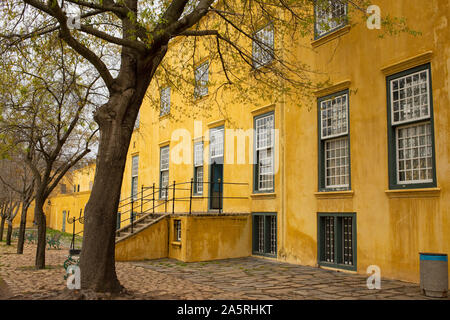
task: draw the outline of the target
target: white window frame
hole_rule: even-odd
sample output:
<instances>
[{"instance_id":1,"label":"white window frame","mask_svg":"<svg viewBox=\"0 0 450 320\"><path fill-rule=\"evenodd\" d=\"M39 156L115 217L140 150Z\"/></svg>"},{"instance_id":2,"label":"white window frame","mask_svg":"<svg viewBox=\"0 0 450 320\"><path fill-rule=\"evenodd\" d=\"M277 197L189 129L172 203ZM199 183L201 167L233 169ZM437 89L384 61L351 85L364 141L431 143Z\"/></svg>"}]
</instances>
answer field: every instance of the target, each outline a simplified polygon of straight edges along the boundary
<instances>
[{"instance_id":1,"label":"white window frame","mask_svg":"<svg viewBox=\"0 0 450 320\"><path fill-rule=\"evenodd\" d=\"M195 82L194 95L196 98L200 98L205 96L208 95L208 91L209 71L209 61L205 61L196 67L194 71L194 78ZM204 68L206 70L201 70Z\"/></svg>"},{"instance_id":2,"label":"white window frame","mask_svg":"<svg viewBox=\"0 0 450 320\"><path fill-rule=\"evenodd\" d=\"M422 70L412 73L408 74L402 77L397 78L390 80L390 86L391 104L390 108L391 112L391 125L397 125L428 119L431 117L430 102L430 86L429 69L424 69L426 70ZM394 94L393 83L398 81L399 83L403 79L405 80L410 77L412 78L416 75L419 75L420 80L420 74L426 72L427 79L426 83L427 107L427 115L412 118L398 121L394 121L394 105L396 101L394 101ZM412 102L414 104L414 96L411 96ZM406 86L405 89L412 87L410 86ZM423 95L422 93L419 93L419 97ZM419 91L422 89L419 85ZM420 85L421 83L416 84ZM400 88L397 89L400 91ZM404 98L407 99L408 97ZM400 113L400 108L399 111Z\"/></svg>"},{"instance_id":3,"label":"white window frame","mask_svg":"<svg viewBox=\"0 0 450 320\"><path fill-rule=\"evenodd\" d=\"M203 141L198 142L194 143L194 163L195 185L195 194L199 194L197 195L203 194L203 185L204 169L203 165L204 149ZM200 172L201 174L201 179L199 176Z\"/></svg>"},{"instance_id":4,"label":"white window frame","mask_svg":"<svg viewBox=\"0 0 450 320\"><path fill-rule=\"evenodd\" d=\"M224 154L224 129L225 128L222 127L218 128L214 128L210 129L210 142L209 146L210 150L210 158L212 159L219 158L223 158Z\"/></svg>"},{"instance_id":5,"label":"white window frame","mask_svg":"<svg viewBox=\"0 0 450 320\"><path fill-rule=\"evenodd\" d=\"M255 159L258 163L257 164L255 187L255 191L261 192L264 191L270 191L274 190L274 146L275 116L273 112L255 117ZM267 166L261 166L261 154L271 154L263 158L267 160L271 163ZM272 169L268 172L262 172L262 168L268 168ZM262 176L271 178L268 180L261 180ZM264 187L261 183L267 183L268 185ZM267 127L267 123L271 123L269 127ZM260 138L265 138L261 140Z\"/></svg>"},{"instance_id":6,"label":"white window frame","mask_svg":"<svg viewBox=\"0 0 450 320\"><path fill-rule=\"evenodd\" d=\"M274 28L273 23L270 23L265 26L254 33L252 47L252 53L253 65L256 69L266 65L274 60Z\"/></svg>"},{"instance_id":7,"label":"white window frame","mask_svg":"<svg viewBox=\"0 0 450 320\"><path fill-rule=\"evenodd\" d=\"M331 9L330 11L332 5L336 4L337 0L328 0L328 6L325 8L323 7L319 8L318 4L316 2L315 9L315 32L317 38L324 36L324 35L340 28L347 24L347 19L348 11L347 4L341 2L341 4L344 8L345 12L344 15L333 17L333 13ZM325 24L329 26L329 28L322 29L320 25L325 25ZM320 16L321 12L325 12L325 9L328 11L324 13L322 19ZM339 20L342 19L342 20L339 24L337 20Z\"/></svg>"},{"instance_id":8,"label":"white window frame","mask_svg":"<svg viewBox=\"0 0 450 320\"><path fill-rule=\"evenodd\" d=\"M160 199L167 199L166 187L168 186L169 182L169 168L170 154L170 150L169 146L165 146L160 148ZM166 157L167 155L167 159L163 159L163 157ZM167 179L165 182L165 178Z\"/></svg>"},{"instance_id":9,"label":"white window frame","mask_svg":"<svg viewBox=\"0 0 450 320\"><path fill-rule=\"evenodd\" d=\"M160 116L162 116L166 115L170 113L171 93L171 88L169 87L165 87L167 88L162 88L160 92Z\"/></svg>"},{"instance_id":10,"label":"white window frame","mask_svg":"<svg viewBox=\"0 0 450 320\"><path fill-rule=\"evenodd\" d=\"M139 159L139 155L134 155L136 156L132 156L131 173L131 196L134 201L138 199L138 177Z\"/></svg>"}]
</instances>

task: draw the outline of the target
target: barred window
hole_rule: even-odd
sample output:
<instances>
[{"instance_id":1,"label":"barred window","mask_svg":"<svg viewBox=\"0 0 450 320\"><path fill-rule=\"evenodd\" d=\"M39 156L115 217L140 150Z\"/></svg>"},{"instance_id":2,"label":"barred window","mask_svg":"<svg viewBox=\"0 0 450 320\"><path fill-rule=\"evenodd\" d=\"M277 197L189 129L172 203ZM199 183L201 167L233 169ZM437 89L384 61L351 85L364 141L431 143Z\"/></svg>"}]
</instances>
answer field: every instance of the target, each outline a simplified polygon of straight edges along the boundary
<instances>
[{"instance_id":1,"label":"barred window","mask_svg":"<svg viewBox=\"0 0 450 320\"><path fill-rule=\"evenodd\" d=\"M342 93L343 92L319 99L319 120L320 149L319 160L320 164L319 177L319 190L341 190L350 188L350 162L349 141L348 92Z\"/></svg>"},{"instance_id":2,"label":"barred window","mask_svg":"<svg viewBox=\"0 0 450 320\"><path fill-rule=\"evenodd\" d=\"M277 256L277 217L276 213L253 213L253 253L260 255Z\"/></svg>"},{"instance_id":3,"label":"barred window","mask_svg":"<svg viewBox=\"0 0 450 320\"><path fill-rule=\"evenodd\" d=\"M137 200L138 194L138 172L139 160L139 156L137 155L132 157L132 161L131 180L131 195L133 200Z\"/></svg>"},{"instance_id":4,"label":"barred window","mask_svg":"<svg viewBox=\"0 0 450 320\"><path fill-rule=\"evenodd\" d=\"M197 67L195 70L195 84L194 95L197 99L198 98L205 96L208 94L208 88L207 83L208 85L209 67L209 62L205 62Z\"/></svg>"},{"instance_id":5,"label":"barred window","mask_svg":"<svg viewBox=\"0 0 450 320\"><path fill-rule=\"evenodd\" d=\"M165 146L167 147L162 147L160 150L160 198L162 199L166 199L167 197L166 187L168 186L169 180L169 146Z\"/></svg>"},{"instance_id":6,"label":"barred window","mask_svg":"<svg viewBox=\"0 0 450 320\"><path fill-rule=\"evenodd\" d=\"M256 137L255 150L256 159L255 172L255 191L269 191L274 189L274 113L261 116L255 118L255 133Z\"/></svg>"},{"instance_id":7,"label":"barred window","mask_svg":"<svg viewBox=\"0 0 450 320\"><path fill-rule=\"evenodd\" d=\"M335 30L343 26L347 23L347 5L345 2L338 0L316 0L315 11L315 29L316 37L319 37L327 33Z\"/></svg>"},{"instance_id":8,"label":"barred window","mask_svg":"<svg viewBox=\"0 0 450 320\"><path fill-rule=\"evenodd\" d=\"M163 116L170 113L170 109L171 93L171 89L170 87L166 87L166 88L161 89L160 96L160 116Z\"/></svg>"},{"instance_id":9,"label":"barred window","mask_svg":"<svg viewBox=\"0 0 450 320\"><path fill-rule=\"evenodd\" d=\"M389 150L390 164L390 188L405 187L426 187L435 185L435 176L433 130L431 86L429 65L425 65L388 77L388 89L389 95L388 99L389 129L390 146Z\"/></svg>"},{"instance_id":10,"label":"barred window","mask_svg":"<svg viewBox=\"0 0 450 320\"><path fill-rule=\"evenodd\" d=\"M202 194L203 192L203 142L198 142L194 144L194 193L197 194Z\"/></svg>"},{"instance_id":11,"label":"barred window","mask_svg":"<svg viewBox=\"0 0 450 320\"><path fill-rule=\"evenodd\" d=\"M181 241L181 220L174 220L174 240L177 241Z\"/></svg>"},{"instance_id":12,"label":"barred window","mask_svg":"<svg viewBox=\"0 0 450 320\"><path fill-rule=\"evenodd\" d=\"M354 269L356 266L356 214L352 213L341 213L335 214L319 213L318 217L319 229L319 259L319 265L323 265L348 269Z\"/></svg>"},{"instance_id":13,"label":"barred window","mask_svg":"<svg viewBox=\"0 0 450 320\"><path fill-rule=\"evenodd\" d=\"M272 22L263 28L257 31L254 35L253 45L252 47L253 65L256 69L271 62L274 58L274 28Z\"/></svg>"}]
</instances>

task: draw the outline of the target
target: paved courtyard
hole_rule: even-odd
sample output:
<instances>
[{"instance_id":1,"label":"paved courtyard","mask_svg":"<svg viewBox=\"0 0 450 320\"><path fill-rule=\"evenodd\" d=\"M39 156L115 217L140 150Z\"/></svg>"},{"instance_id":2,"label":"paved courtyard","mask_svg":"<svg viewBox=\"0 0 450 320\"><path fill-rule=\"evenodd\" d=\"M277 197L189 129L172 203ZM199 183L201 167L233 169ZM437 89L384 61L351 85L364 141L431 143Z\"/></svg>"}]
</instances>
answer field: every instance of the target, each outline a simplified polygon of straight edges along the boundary
<instances>
[{"instance_id":1,"label":"paved courtyard","mask_svg":"<svg viewBox=\"0 0 450 320\"><path fill-rule=\"evenodd\" d=\"M369 290L366 285L367 276L346 273L284 263L253 257L245 258L222 260L208 262L186 263L168 259L152 260L133 264L144 268L198 284L211 286L217 288L218 292L229 292L237 295L242 299L332 299L336 300L361 299L400 299L404 300L431 299L421 295L418 285L401 281L382 279L380 290Z\"/></svg>"},{"instance_id":2,"label":"paved courtyard","mask_svg":"<svg viewBox=\"0 0 450 320\"><path fill-rule=\"evenodd\" d=\"M417 284L383 279L381 283L381 290L367 290L365 276L357 275L277 262L271 260L249 257L243 258L206 262L188 263L167 259L136 262L116 262L116 269L119 280L127 290L127 294L116 298L125 299L168 299L187 300L196 299L201 300L248 299L254 300L263 299L405 299L431 299L421 295ZM26 244L23 256L16 254L15 242L12 246L6 246L3 241L0 245L0 299L62 299L73 298L67 292L63 264L67 256L67 249L46 251L47 269L36 271L33 267L36 244ZM109 299L108 295L102 298Z\"/></svg>"}]
</instances>

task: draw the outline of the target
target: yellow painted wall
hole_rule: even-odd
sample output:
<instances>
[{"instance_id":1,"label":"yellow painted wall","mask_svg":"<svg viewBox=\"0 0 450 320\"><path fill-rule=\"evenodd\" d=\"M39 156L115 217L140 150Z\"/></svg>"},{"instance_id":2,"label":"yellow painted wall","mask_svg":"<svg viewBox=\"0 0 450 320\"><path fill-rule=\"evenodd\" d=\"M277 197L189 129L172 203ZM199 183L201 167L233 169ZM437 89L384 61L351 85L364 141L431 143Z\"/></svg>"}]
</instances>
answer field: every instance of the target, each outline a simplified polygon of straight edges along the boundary
<instances>
[{"instance_id":1,"label":"yellow painted wall","mask_svg":"<svg viewBox=\"0 0 450 320\"><path fill-rule=\"evenodd\" d=\"M318 185L317 105L311 105L311 110L291 108L288 104L286 112L286 148L285 169L294 174L286 174L286 210L283 220L283 234L280 240L280 258L292 262L310 265L317 265L317 212L356 212L357 222L357 272L365 275L367 266L374 264L380 266L382 277L395 278L415 282L419 282L419 252L431 252L450 253L449 219L450 197L449 189L450 183L449 96L450 46L449 18L450 6L448 1L434 0L425 5L419 1L377 1L383 14L406 17L411 28L422 32L421 36L414 37L406 34L378 39L379 31L370 31L362 24L351 27L349 32L333 40L315 46L313 55L308 49L300 49L298 58L309 57L320 71L327 72L333 85L349 79L349 89L355 92L349 98L350 120L351 183L353 194L317 195ZM388 192L388 177L386 76L381 69L429 51L433 53L431 59L436 156L437 190L430 192ZM412 63L401 65L399 71L414 67ZM415 62L421 64L428 61Z\"/></svg>"},{"instance_id":2,"label":"yellow painted wall","mask_svg":"<svg viewBox=\"0 0 450 320\"><path fill-rule=\"evenodd\" d=\"M169 220L168 218L163 218L150 226L141 232L121 241L116 243L115 254L116 261L132 261L148 259L154 259L163 258L168 256L168 234L169 230L168 226Z\"/></svg>"}]
</instances>

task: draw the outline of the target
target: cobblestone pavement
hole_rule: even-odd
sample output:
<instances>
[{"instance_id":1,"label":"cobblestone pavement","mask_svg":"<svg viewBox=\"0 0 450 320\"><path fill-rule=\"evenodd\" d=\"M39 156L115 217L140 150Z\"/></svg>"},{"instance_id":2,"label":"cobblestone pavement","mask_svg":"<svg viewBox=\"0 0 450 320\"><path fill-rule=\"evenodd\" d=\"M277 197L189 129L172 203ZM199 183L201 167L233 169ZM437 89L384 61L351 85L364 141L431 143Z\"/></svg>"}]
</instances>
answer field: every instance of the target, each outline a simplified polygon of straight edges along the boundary
<instances>
[{"instance_id":1,"label":"cobblestone pavement","mask_svg":"<svg viewBox=\"0 0 450 320\"><path fill-rule=\"evenodd\" d=\"M124 299L196 299L203 300L212 299L216 300L231 299L427 299L420 294L418 285L398 281L382 280L382 290L373 291L366 288L366 278L362 276L335 272L250 257L246 258L194 263L185 263L174 260L166 259L137 262L116 262L116 269L119 280L129 294L117 298ZM36 249L35 244L26 244L22 255L16 254L15 242L10 247L0 242L0 277L8 287L9 296L1 296L6 290L0 290L0 299L61 299L67 297L60 293L67 291L64 278L65 272L63 265L68 253L67 249L46 251L46 270L35 270L33 266Z\"/></svg>"},{"instance_id":2,"label":"cobblestone pavement","mask_svg":"<svg viewBox=\"0 0 450 320\"><path fill-rule=\"evenodd\" d=\"M401 281L382 279L380 290L369 290L366 285L367 276L339 272L304 266L290 264L252 257L244 258L192 263L184 263L168 259L152 260L133 264L161 273L166 274L198 284L207 284L221 291L238 294L242 299L280 299L284 300L297 299L330 299L339 300L376 299L399 300L433 299L421 295L419 285Z\"/></svg>"}]
</instances>

